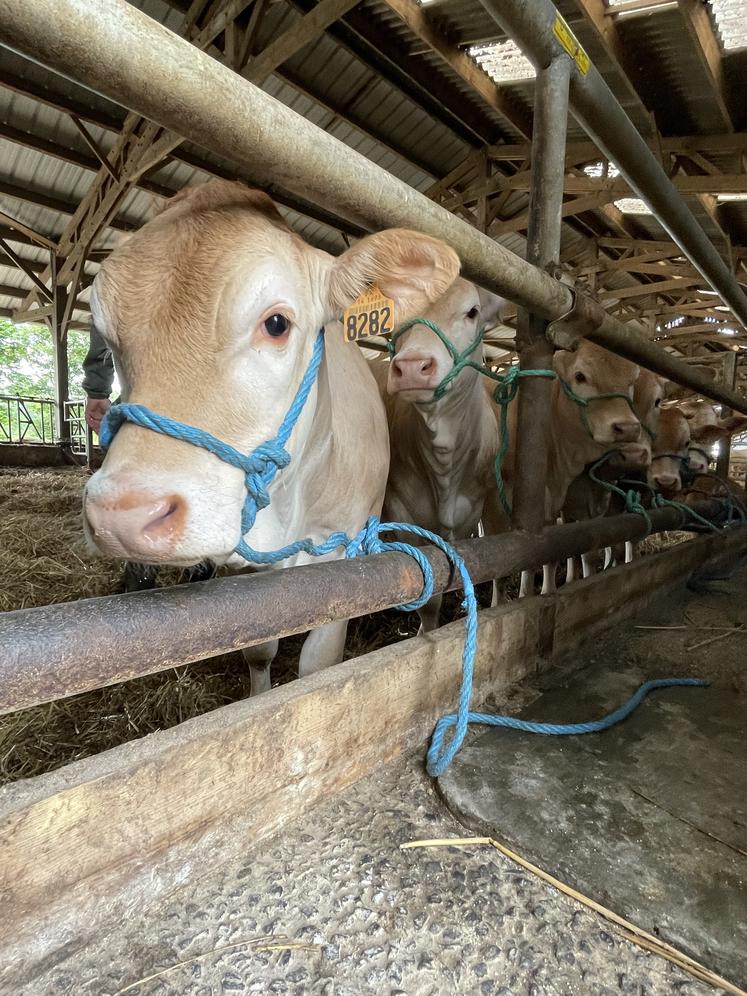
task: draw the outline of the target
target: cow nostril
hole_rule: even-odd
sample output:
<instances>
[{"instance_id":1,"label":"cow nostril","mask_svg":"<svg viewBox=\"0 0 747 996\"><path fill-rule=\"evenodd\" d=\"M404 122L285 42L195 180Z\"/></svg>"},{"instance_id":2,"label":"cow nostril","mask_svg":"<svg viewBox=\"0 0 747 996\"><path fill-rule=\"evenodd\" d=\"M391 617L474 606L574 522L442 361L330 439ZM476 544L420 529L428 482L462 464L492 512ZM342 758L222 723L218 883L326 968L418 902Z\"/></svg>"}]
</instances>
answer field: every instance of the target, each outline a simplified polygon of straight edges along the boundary
<instances>
[{"instance_id":1,"label":"cow nostril","mask_svg":"<svg viewBox=\"0 0 747 996\"><path fill-rule=\"evenodd\" d=\"M143 532L150 536L163 534L171 530L183 520L186 504L180 496L174 495L162 500L151 508L149 520L143 527Z\"/></svg>"},{"instance_id":2,"label":"cow nostril","mask_svg":"<svg viewBox=\"0 0 747 996\"><path fill-rule=\"evenodd\" d=\"M432 358L428 358L422 362L421 367L421 372L426 373L431 373L434 367L434 362Z\"/></svg>"}]
</instances>

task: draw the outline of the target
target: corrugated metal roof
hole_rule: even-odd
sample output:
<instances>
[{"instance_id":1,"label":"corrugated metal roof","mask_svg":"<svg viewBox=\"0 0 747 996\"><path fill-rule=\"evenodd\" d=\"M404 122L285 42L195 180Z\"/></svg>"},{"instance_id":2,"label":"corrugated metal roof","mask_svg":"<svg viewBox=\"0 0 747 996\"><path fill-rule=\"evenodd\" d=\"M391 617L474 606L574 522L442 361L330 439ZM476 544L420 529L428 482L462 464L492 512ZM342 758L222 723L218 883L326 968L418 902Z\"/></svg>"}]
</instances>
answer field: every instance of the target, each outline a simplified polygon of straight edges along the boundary
<instances>
[{"instance_id":1,"label":"corrugated metal roof","mask_svg":"<svg viewBox=\"0 0 747 996\"><path fill-rule=\"evenodd\" d=\"M496 140L519 142L522 136L403 22L385 0L362 0L354 15L390 46L377 55L377 68L365 63L370 44L359 39L367 32L333 29L299 51L263 87L270 94L421 192L456 166L480 141L471 124L458 127L459 111ZM89 164L87 169L0 138L0 179L23 189L19 194L51 196L74 208L94 179L91 153L68 115L50 106L63 100L100 124L87 125L101 147L109 149L125 113L122 108L14 54L2 52L6 85L0 89L1 120L7 126L51 141ZM664 134L710 133L724 130L709 95L709 88L678 8L615 18L615 25L641 78L641 99L636 101L581 12L578 0L561 0L558 5L595 64L642 131L649 127L648 106ZM478 0L424 0L424 10L447 39L462 46L499 41L504 37ZM220 173L236 172L236 165L186 143L173 159L149 175L148 180L172 191L207 178L209 174L177 159L180 154ZM69 213L0 193L0 208L43 234L58 237L69 220ZM337 228L282 206L285 217L302 236L330 252L339 252L345 244ZM299 10L282 0L272 0L265 10L258 37L259 49L299 20ZM563 226L562 248L583 250L582 233L618 232L603 218L588 213ZM178 32L188 0L136 0L136 6ZM126 224L141 224L153 211L154 195L138 188L127 196L120 214ZM723 40L739 38L733 10L745 0L712 0ZM530 119L534 85L531 79L501 88L518 112ZM747 204L721 206L721 219L739 241L747 231ZM747 68L747 53L730 49L723 66L736 97L747 84L735 67ZM631 216L626 223L634 234L664 239L662 227L650 216ZM718 226L696 198L691 200L694 211L714 243L723 238ZM526 210L527 193L515 192L504 201L504 218ZM19 271L0 266L0 283L26 289L30 284ZM499 240L517 253L525 252L525 238L519 233L508 233ZM449 93L455 109L439 115L434 93ZM14 75L36 94L33 99L7 87L8 77ZM711 157L717 167L742 168L736 156ZM24 257L46 262L46 251L24 245ZM608 278L608 286L623 286L635 280L622 272ZM107 228L97 246L112 247L119 235ZM586 137L573 118L569 119L569 141ZM0 296L0 308L15 308L19 300ZM309 0L296 0L298 8L307 9Z\"/></svg>"}]
</instances>

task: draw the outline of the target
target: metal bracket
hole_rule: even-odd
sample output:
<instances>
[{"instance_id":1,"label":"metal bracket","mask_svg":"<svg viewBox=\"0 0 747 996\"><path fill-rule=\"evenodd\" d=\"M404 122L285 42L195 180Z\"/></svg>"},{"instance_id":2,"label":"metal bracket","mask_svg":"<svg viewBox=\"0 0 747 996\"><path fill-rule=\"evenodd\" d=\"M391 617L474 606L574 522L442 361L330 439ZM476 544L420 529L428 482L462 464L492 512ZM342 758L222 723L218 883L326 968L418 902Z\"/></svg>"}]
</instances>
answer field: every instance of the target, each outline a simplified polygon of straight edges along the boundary
<instances>
[{"instance_id":1,"label":"metal bracket","mask_svg":"<svg viewBox=\"0 0 747 996\"><path fill-rule=\"evenodd\" d=\"M604 310L598 302L574 286L569 286L573 299L571 307L566 313L548 324L546 334L549 340L558 348L572 351L576 349L580 340L599 327L604 317ZM551 275L558 277L554 266L551 270Z\"/></svg>"}]
</instances>

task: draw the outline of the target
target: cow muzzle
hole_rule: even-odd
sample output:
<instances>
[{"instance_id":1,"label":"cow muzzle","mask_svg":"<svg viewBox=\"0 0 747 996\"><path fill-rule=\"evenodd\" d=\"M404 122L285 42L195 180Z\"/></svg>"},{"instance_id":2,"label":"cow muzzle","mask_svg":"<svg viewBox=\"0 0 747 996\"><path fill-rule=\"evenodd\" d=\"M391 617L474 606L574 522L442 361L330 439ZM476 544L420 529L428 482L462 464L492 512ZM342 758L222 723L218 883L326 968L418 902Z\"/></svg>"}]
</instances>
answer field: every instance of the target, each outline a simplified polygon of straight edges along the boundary
<instances>
[{"instance_id":1,"label":"cow muzzle","mask_svg":"<svg viewBox=\"0 0 747 996\"><path fill-rule=\"evenodd\" d=\"M177 493L161 495L145 490L132 490L111 496L105 491L85 496L84 515L91 537L98 548L106 554L127 559L138 559L147 562L163 562L169 559L182 539L188 516L188 503L185 497Z\"/></svg>"},{"instance_id":2,"label":"cow muzzle","mask_svg":"<svg viewBox=\"0 0 747 996\"><path fill-rule=\"evenodd\" d=\"M435 390L441 379L441 375L436 357L431 353L424 351L409 351L402 355L397 354L391 359L388 381L388 390L389 394L412 390Z\"/></svg>"}]
</instances>

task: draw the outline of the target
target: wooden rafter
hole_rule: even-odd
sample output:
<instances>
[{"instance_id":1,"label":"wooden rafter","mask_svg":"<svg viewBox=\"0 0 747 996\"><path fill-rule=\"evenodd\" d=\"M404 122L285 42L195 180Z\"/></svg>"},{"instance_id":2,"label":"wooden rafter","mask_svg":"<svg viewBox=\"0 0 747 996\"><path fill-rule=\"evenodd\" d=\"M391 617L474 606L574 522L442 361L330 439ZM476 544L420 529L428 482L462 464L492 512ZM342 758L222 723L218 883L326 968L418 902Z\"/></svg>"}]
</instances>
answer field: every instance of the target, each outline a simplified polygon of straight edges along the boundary
<instances>
[{"instance_id":1,"label":"wooden rafter","mask_svg":"<svg viewBox=\"0 0 747 996\"><path fill-rule=\"evenodd\" d=\"M130 113L127 117L121 136L107 157L118 179L114 179L109 170L102 168L60 240L59 250L64 259L59 265L58 282L64 286L72 279L80 257L86 255L101 228L114 218L126 194L143 174L159 161L155 154L163 158L182 142L181 136L166 131ZM244 74L250 80L263 80L271 71L322 32L330 20L340 16L340 10L351 8L356 0L322 0L314 10L314 17L304 18L272 43L270 47L274 54L269 61L260 56ZM227 22L218 15L242 12L248 4L239 0L224 0L219 10L213 12L207 27L198 32L194 21L187 32L190 37L198 40L202 48L208 47L225 28ZM25 300L20 311L28 310L33 299L33 292ZM49 278L46 270L42 279Z\"/></svg>"},{"instance_id":2,"label":"wooden rafter","mask_svg":"<svg viewBox=\"0 0 747 996\"><path fill-rule=\"evenodd\" d=\"M512 101L468 55L451 42L435 27L424 8L415 0L386 0L387 4L430 49L438 54L443 60L494 111L503 117L513 128L526 137L531 137L531 118Z\"/></svg>"},{"instance_id":3,"label":"wooden rafter","mask_svg":"<svg viewBox=\"0 0 747 996\"><path fill-rule=\"evenodd\" d=\"M724 75L720 46L706 5L699 0L676 0L689 36L708 83L712 100L722 119L722 123L729 131L733 130L733 126Z\"/></svg>"}]
</instances>

